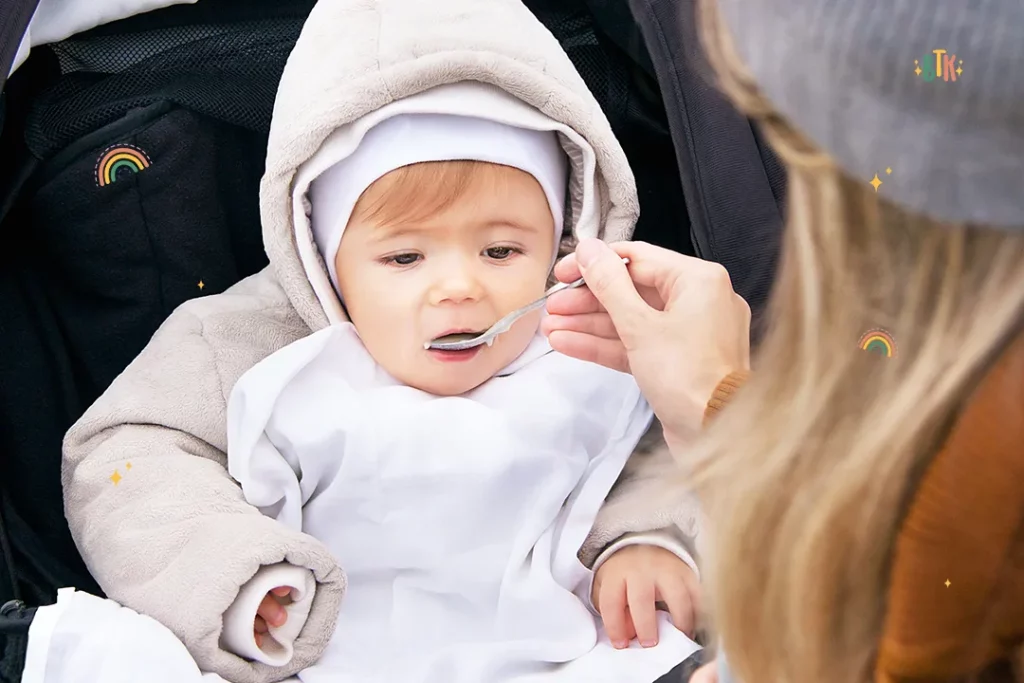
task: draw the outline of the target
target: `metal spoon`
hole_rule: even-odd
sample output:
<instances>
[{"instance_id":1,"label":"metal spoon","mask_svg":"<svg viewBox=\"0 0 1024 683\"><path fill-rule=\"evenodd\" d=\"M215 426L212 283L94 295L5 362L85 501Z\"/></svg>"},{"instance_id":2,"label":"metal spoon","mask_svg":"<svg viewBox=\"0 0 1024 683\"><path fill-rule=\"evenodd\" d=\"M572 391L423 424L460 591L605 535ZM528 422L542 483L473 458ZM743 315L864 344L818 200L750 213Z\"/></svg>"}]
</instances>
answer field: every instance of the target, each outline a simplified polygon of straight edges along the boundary
<instances>
[{"instance_id":1,"label":"metal spoon","mask_svg":"<svg viewBox=\"0 0 1024 683\"><path fill-rule=\"evenodd\" d=\"M585 284L584 278L568 283L560 283L547 290L542 297L533 302L506 315L484 332L480 334L469 338L465 338L465 333L449 335L435 339L424 344L424 348L428 350L457 351L467 350L483 344L491 345L497 336L510 330L512 326L517 320L525 315L543 307L548 297L559 291L576 288ZM623 264L629 264L629 258L622 258Z\"/></svg>"}]
</instances>

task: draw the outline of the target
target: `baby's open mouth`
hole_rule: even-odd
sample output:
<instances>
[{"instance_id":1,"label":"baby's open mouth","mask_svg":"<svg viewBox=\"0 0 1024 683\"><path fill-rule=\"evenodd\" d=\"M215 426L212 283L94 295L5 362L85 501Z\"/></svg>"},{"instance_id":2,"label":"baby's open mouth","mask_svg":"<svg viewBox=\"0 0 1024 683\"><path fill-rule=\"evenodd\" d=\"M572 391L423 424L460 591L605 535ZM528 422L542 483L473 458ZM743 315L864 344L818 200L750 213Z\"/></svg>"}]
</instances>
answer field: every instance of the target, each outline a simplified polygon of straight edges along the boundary
<instances>
[{"instance_id":1,"label":"baby's open mouth","mask_svg":"<svg viewBox=\"0 0 1024 683\"><path fill-rule=\"evenodd\" d=\"M447 343L464 341L475 338L484 333L485 329L479 330L463 330L447 332L424 343L424 349L430 349L431 345L435 343Z\"/></svg>"},{"instance_id":2,"label":"baby's open mouth","mask_svg":"<svg viewBox=\"0 0 1024 683\"><path fill-rule=\"evenodd\" d=\"M474 338L483 333L483 329L479 331L463 332L444 335L431 340L433 342L449 342L462 341Z\"/></svg>"}]
</instances>

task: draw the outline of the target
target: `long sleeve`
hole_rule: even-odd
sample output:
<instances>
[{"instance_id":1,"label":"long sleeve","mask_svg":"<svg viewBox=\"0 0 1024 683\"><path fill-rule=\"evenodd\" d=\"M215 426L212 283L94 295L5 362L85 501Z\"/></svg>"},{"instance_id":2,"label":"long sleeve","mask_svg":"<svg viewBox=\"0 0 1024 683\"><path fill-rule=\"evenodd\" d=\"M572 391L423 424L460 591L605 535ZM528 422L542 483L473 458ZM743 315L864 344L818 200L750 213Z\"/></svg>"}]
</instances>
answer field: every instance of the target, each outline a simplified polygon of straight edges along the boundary
<instances>
[{"instance_id":1,"label":"long sleeve","mask_svg":"<svg viewBox=\"0 0 1024 683\"><path fill-rule=\"evenodd\" d=\"M261 274L218 296L193 301L174 312L142 353L71 430L65 439L63 479L66 513L73 536L89 568L109 597L166 625L184 643L201 668L240 683L264 683L285 678L319 657L331 634L344 588L344 574L324 545L312 537L264 515L245 500L242 491L226 470L226 392L243 372L304 332L270 276ZM317 585L306 627L296 640L290 665L278 668L242 659L219 644L223 615L243 586L263 567L285 562L312 571Z\"/></svg>"},{"instance_id":2,"label":"long sleeve","mask_svg":"<svg viewBox=\"0 0 1024 683\"><path fill-rule=\"evenodd\" d=\"M975 673L1011 656L1012 648L1024 645L1024 336L987 374L955 425L944 446L928 466L897 537L888 598L888 608L876 669L878 683L899 683L945 681Z\"/></svg>"},{"instance_id":3,"label":"long sleeve","mask_svg":"<svg viewBox=\"0 0 1024 683\"><path fill-rule=\"evenodd\" d=\"M733 398L736 393L749 379L750 375L750 371L734 371L720 381L708 403L704 415L704 423L706 424L718 414Z\"/></svg>"}]
</instances>

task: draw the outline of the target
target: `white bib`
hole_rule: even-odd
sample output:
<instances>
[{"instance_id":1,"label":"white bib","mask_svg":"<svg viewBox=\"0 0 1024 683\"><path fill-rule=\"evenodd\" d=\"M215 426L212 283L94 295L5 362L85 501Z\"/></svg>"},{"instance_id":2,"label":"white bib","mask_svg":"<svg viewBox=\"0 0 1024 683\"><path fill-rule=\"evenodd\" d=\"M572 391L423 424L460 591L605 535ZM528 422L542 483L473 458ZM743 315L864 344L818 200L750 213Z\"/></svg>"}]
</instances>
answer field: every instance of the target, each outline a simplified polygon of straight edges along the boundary
<instances>
[{"instance_id":1,"label":"white bib","mask_svg":"<svg viewBox=\"0 0 1024 683\"><path fill-rule=\"evenodd\" d=\"M228 410L229 468L249 501L264 513L323 541L344 567L349 581L336 632L323 659L298 676L305 683L501 683L515 681L585 681L649 682L686 656L680 641L661 629L670 641L650 650L619 652L599 640L599 623L583 601L591 574L576 558L604 500L653 416L632 377L555 353L539 335L515 364L465 396L441 398L400 384L375 364L350 323L330 327L283 348L245 373L234 388Z\"/></svg>"}]
</instances>

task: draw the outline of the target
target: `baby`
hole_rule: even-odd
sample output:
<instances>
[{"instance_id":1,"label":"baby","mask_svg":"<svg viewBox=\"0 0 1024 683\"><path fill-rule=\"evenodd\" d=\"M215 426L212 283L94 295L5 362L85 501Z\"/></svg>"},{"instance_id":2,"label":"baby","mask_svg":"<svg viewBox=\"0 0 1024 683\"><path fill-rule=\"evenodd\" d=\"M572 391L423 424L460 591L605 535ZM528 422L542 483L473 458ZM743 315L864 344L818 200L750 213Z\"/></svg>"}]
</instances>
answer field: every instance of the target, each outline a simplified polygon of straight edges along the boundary
<instances>
[{"instance_id":1,"label":"baby","mask_svg":"<svg viewBox=\"0 0 1024 683\"><path fill-rule=\"evenodd\" d=\"M347 317L276 352L245 373L235 385L228 407L228 466L249 501L263 513L323 541L346 569L348 583L336 631L322 660L298 674L304 683L415 681L430 683L605 680L649 683L688 655L696 645L662 621L659 646L620 652L604 639L590 606L591 574L576 557L607 495L651 421L653 415L630 376L555 354L538 331L541 311L525 316L491 344L455 352L426 349L432 339L459 333L477 333L543 294L560 248L580 236L564 228L570 164L559 138L560 125L514 98L478 84L462 83L417 94L377 112L372 122L340 129L299 172L297 187L309 182L309 234L296 230L305 271L325 310L342 307ZM270 664L286 661L311 599L309 571L282 564L264 568L246 585L225 617L223 641L232 652ZM631 546L597 567L595 575L612 597L602 609L608 622L653 621L656 600L665 602L677 621L689 607L690 557L659 548ZM581 218L596 210L592 178L583 177Z\"/></svg>"},{"instance_id":2,"label":"baby","mask_svg":"<svg viewBox=\"0 0 1024 683\"><path fill-rule=\"evenodd\" d=\"M241 683L273 683L297 674L305 682L499 683L539 679L651 682L696 647L679 629L692 632L698 581L689 554L699 533L693 501L651 495L652 484L673 465L666 448L640 440L652 419L632 377L554 354L536 331L541 312L521 320L491 346L456 354L428 352L423 344L447 332L482 329L543 293L559 245L583 237L629 239L640 208L628 161L597 101L552 33L519 0L318 0L279 80L260 195L261 226L269 267L222 292L190 301L172 314L142 353L67 434L63 471L67 519L84 560L109 599L160 624L196 670ZM145 632L133 626L96 630L86 598L58 601L89 626L54 639L48 670L63 664L82 672L68 648L98 654L112 647L107 666L123 662L124 634ZM151 683L184 683L161 663L144 671ZM136 637L136 652L154 648Z\"/></svg>"}]
</instances>

